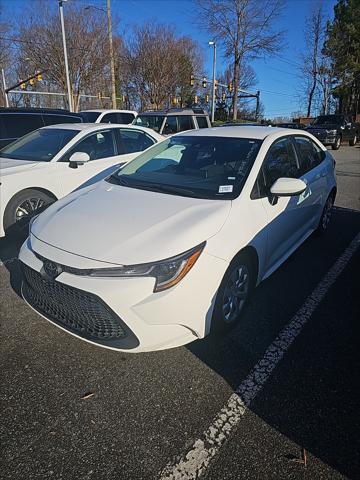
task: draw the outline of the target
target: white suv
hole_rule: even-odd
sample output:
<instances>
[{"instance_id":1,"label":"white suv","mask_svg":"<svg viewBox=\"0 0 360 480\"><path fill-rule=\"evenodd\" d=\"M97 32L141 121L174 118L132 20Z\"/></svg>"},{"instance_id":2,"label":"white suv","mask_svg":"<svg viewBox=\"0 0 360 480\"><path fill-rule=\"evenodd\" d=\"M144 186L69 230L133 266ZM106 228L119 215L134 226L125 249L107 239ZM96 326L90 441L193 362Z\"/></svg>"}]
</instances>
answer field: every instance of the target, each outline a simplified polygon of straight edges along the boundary
<instances>
[{"instance_id":1,"label":"white suv","mask_svg":"<svg viewBox=\"0 0 360 480\"><path fill-rule=\"evenodd\" d=\"M308 133L294 130L260 127L229 127L191 131L170 137L145 152L103 181L70 195L51 206L33 221L29 238L22 248L19 257L23 275L22 293L26 301L45 318L76 336L103 347L132 352L156 350L178 346L205 336L214 328L229 328L238 321L253 288L281 265L315 230L322 232L327 228L336 191L333 157L322 144Z\"/></svg>"},{"instance_id":2,"label":"white suv","mask_svg":"<svg viewBox=\"0 0 360 480\"><path fill-rule=\"evenodd\" d=\"M126 124L130 124L136 119L137 115L137 111L127 110L103 109L96 109L92 110L85 110L81 111L77 114L82 118L84 123L107 123Z\"/></svg>"}]
</instances>

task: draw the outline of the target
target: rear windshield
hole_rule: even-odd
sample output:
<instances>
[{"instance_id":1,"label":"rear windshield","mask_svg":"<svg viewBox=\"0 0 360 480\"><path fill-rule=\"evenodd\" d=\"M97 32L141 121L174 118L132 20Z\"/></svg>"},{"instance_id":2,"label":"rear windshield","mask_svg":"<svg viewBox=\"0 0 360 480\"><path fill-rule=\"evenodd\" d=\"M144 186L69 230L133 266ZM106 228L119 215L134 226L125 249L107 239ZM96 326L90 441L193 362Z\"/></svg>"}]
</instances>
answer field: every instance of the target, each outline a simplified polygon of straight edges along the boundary
<instances>
[{"instance_id":1,"label":"rear windshield","mask_svg":"<svg viewBox=\"0 0 360 480\"><path fill-rule=\"evenodd\" d=\"M99 112L86 111L84 112L79 112L79 114L82 118L84 123L95 123L100 114L99 113Z\"/></svg>"},{"instance_id":2,"label":"rear windshield","mask_svg":"<svg viewBox=\"0 0 360 480\"><path fill-rule=\"evenodd\" d=\"M45 128L34 131L10 144L4 147L0 152L0 157L19 160L42 161L49 161L73 138L80 132L77 130L73 130L53 128Z\"/></svg>"},{"instance_id":3,"label":"rear windshield","mask_svg":"<svg viewBox=\"0 0 360 480\"><path fill-rule=\"evenodd\" d=\"M144 127L150 128L159 133L165 116L161 115L140 115L134 120L133 124Z\"/></svg>"}]
</instances>

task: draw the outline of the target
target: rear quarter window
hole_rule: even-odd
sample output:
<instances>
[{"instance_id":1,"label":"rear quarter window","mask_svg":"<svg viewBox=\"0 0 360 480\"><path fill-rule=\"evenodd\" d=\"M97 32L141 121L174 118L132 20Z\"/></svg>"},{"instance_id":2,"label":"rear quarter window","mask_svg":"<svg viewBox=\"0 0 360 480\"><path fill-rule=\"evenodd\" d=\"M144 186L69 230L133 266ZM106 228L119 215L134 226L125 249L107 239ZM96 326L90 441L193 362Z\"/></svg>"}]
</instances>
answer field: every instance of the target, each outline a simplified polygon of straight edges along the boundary
<instances>
[{"instance_id":1,"label":"rear quarter window","mask_svg":"<svg viewBox=\"0 0 360 480\"><path fill-rule=\"evenodd\" d=\"M206 117L196 117L196 118L198 125L199 129L204 128L208 128L209 126Z\"/></svg>"}]
</instances>

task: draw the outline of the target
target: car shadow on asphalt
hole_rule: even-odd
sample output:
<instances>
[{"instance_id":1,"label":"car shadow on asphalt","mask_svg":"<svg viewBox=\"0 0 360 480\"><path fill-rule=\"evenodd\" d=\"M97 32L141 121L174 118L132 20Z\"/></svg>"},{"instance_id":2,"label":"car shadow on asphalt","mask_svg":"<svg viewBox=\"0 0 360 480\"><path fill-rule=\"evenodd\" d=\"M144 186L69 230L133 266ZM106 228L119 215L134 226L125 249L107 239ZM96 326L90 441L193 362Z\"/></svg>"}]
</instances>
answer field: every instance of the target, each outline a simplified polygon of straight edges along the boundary
<instances>
[{"instance_id":1,"label":"car shadow on asphalt","mask_svg":"<svg viewBox=\"0 0 360 480\"><path fill-rule=\"evenodd\" d=\"M358 281L354 279L360 267L360 253L339 278L315 311L303 331L295 341L249 408L262 421L342 474L354 479L360 472L357 461L360 448L358 433L357 410L358 393L354 383L360 369L356 336L358 332L359 304L355 290ZM224 336L211 336L188 345L188 350L225 380L234 391L246 378L282 329L287 325L331 267L360 231L360 212L343 208L335 207L331 224L325 235L320 237L313 235L285 262L283 266L256 289L239 325ZM284 459L299 455L298 451L284 451ZM273 439L269 438L270 446Z\"/></svg>"}]
</instances>

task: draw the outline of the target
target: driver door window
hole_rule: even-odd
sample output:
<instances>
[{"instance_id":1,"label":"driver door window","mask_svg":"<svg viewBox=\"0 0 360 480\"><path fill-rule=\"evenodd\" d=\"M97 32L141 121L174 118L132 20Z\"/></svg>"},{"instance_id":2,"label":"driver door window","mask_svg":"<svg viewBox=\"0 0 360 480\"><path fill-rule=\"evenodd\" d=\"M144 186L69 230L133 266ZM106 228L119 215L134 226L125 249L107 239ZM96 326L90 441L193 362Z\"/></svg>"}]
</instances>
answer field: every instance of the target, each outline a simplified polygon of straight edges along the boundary
<instances>
[{"instance_id":1,"label":"driver door window","mask_svg":"<svg viewBox=\"0 0 360 480\"><path fill-rule=\"evenodd\" d=\"M288 138L284 138L277 141L270 147L263 166L264 186L269 190L276 180L282 177L291 178L299 178L299 169L295 151L289 139Z\"/></svg>"},{"instance_id":2,"label":"driver door window","mask_svg":"<svg viewBox=\"0 0 360 480\"><path fill-rule=\"evenodd\" d=\"M68 151L62 159L61 161L65 162L69 160L72 154L76 152L84 152L88 154L91 160L97 160L114 156L117 154L115 146L114 136L112 130L108 130L106 131L102 131L89 135L83 139Z\"/></svg>"}]
</instances>

